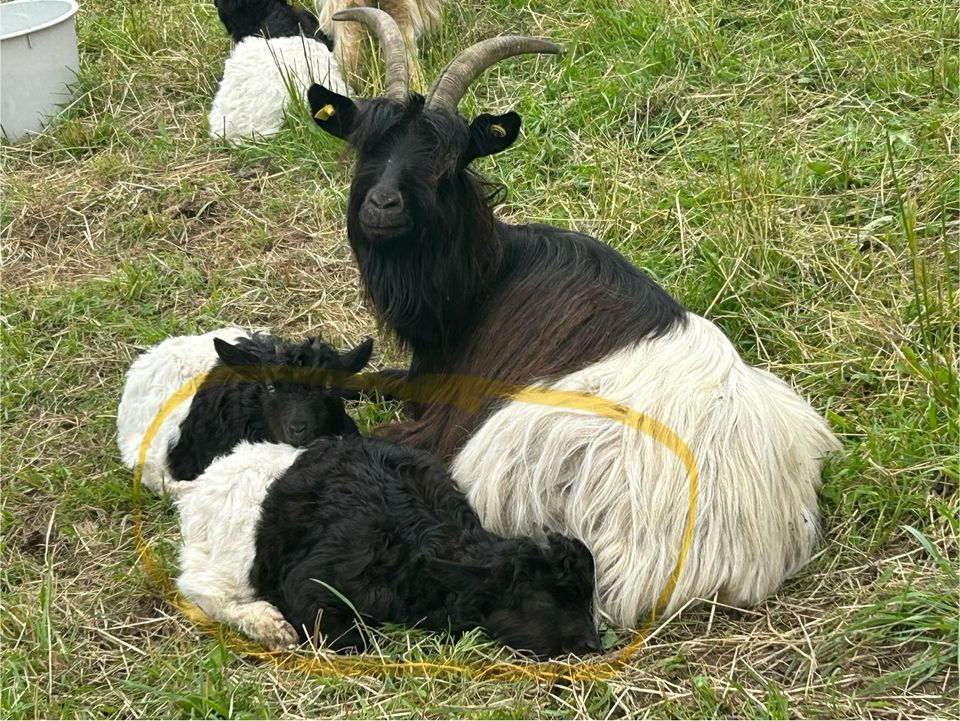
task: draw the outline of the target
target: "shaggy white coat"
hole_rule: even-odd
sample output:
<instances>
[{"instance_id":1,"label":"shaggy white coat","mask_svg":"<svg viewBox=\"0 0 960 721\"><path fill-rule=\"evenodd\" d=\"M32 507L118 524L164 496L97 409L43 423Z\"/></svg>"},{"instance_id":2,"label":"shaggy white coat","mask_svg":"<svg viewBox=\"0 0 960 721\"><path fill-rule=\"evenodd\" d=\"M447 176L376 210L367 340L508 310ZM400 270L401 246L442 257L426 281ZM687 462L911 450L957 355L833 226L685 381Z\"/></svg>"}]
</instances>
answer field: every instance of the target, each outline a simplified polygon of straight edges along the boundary
<instances>
[{"instance_id":1,"label":"shaggy white coat","mask_svg":"<svg viewBox=\"0 0 960 721\"><path fill-rule=\"evenodd\" d=\"M232 326L200 335L171 337L140 355L133 363L127 373L117 416L117 440L123 463L127 468L135 469L141 445L149 426L165 402L183 385L200 374L212 368L219 360L213 343L215 337L234 343L237 339L250 337L246 331ZM179 440L180 425L188 414L192 403L192 396L178 405L164 420L148 447L141 484L157 494L162 492L168 478L167 452Z\"/></svg>"},{"instance_id":2,"label":"shaggy white coat","mask_svg":"<svg viewBox=\"0 0 960 721\"><path fill-rule=\"evenodd\" d=\"M697 508L690 552L661 618L693 599L717 596L721 602L741 607L755 604L774 592L785 578L808 561L818 540L817 494L824 456L840 447L823 418L788 385L770 373L745 364L724 334L712 322L688 313L686 327L623 349L548 386L586 392L639 411L670 427L691 448L699 474ZM649 437L619 423L580 411L513 402L493 414L469 440L452 464L452 473L489 531L516 536L555 531L582 539L595 556L598 611L619 626L633 627L653 609L678 557L688 509L688 475L674 453Z\"/></svg>"},{"instance_id":3,"label":"shaggy white coat","mask_svg":"<svg viewBox=\"0 0 960 721\"><path fill-rule=\"evenodd\" d=\"M313 83L319 83L342 95L350 94L333 55L320 41L297 36L277 38L247 37L236 45L225 63L223 77L214 96L209 116L210 136L234 142L275 135L281 128L293 88L303 107L310 108L306 92Z\"/></svg>"},{"instance_id":4,"label":"shaggy white coat","mask_svg":"<svg viewBox=\"0 0 960 721\"><path fill-rule=\"evenodd\" d=\"M268 487L287 470L305 449L282 444L241 442L229 454L219 457L194 481L179 481L168 484L168 491L175 500L180 516L182 543L180 554L180 574L176 582L181 593L213 619L236 627L247 636L271 648L295 648L298 643L297 634L278 609L268 602L257 599L249 579L256 552L256 528Z\"/></svg>"}]
</instances>

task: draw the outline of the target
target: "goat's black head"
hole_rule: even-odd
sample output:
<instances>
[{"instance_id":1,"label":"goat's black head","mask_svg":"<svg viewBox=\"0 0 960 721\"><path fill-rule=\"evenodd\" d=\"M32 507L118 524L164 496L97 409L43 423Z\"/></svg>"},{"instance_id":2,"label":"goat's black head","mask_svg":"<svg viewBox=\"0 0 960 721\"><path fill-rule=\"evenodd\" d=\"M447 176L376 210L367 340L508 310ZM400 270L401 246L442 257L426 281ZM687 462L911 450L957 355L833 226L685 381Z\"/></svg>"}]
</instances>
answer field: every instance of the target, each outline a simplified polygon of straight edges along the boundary
<instances>
[{"instance_id":1,"label":"goat's black head","mask_svg":"<svg viewBox=\"0 0 960 721\"><path fill-rule=\"evenodd\" d=\"M259 36L273 38L303 36L319 40L332 49L332 43L319 29L319 25L315 16L307 10L289 5L287 0L213 0L221 21L236 43L249 36Z\"/></svg>"},{"instance_id":2,"label":"goat's black head","mask_svg":"<svg viewBox=\"0 0 960 721\"><path fill-rule=\"evenodd\" d=\"M518 37L499 37L480 43L460 53L438 77L426 98L409 92L405 50L400 32L390 16L371 8L357 8L336 13L335 20L361 20L380 36L386 67L386 90L382 98L354 101L315 84L308 92L311 110L318 125L331 134L349 141L359 154L348 209L348 226L352 239L359 233L372 244L383 245L407 239L415 242L457 210L462 218L471 216L463 207L464 194L478 194L466 168L473 159L507 149L518 136L521 122L515 111L500 115L482 114L468 124L457 112L457 104L470 83L489 66L513 54L560 51L547 41ZM454 211L444 213L445 200Z\"/></svg>"},{"instance_id":3,"label":"goat's black head","mask_svg":"<svg viewBox=\"0 0 960 721\"><path fill-rule=\"evenodd\" d=\"M357 434L356 426L345 413L343 399L336 386L337 381L361 370L369 359L372 349L372 339L368 339L350 351L339 353L316 337L299 344L286 343L270 336L255 335L251 339L239 339L234 345L218 338L214 341L217 353L223 364L254 391L237 397L254 406L243 410L264 420L271 440L301 447L323 435Z\"/></svg>"},{"instance_id":4,"label":"goat's black head","mask_svg":"<svg viewBox=\"0 0 960 721\"><path fill-rule=\"evenodd\" d=\"M602 650L592 611L594 584L594 564L589 550L580 541L557 534L550 534L546 549L529 541L521 542L520 548L512 547L508 557L492 559L489 563L478 565L436 560L430 560L431 570L440 583L469 597L469 607L476 617L464 620L482 626L491 636L518 651L528 651L539 657L554 657L565 654L581 655Z\"/></svg>"},{"instance_id":5,"label":"goat's black head","mask_svg":"<svg viewBox=\"0 0 960 721\"><path fill-rule=\"evenodd\" d=\"M218 12L219 17L224 26L234 39L238 42L247 36L257 34L260 25L274 6L286 4L284 0L214 0L214 4Z\"/></svg>"}]
</instances>

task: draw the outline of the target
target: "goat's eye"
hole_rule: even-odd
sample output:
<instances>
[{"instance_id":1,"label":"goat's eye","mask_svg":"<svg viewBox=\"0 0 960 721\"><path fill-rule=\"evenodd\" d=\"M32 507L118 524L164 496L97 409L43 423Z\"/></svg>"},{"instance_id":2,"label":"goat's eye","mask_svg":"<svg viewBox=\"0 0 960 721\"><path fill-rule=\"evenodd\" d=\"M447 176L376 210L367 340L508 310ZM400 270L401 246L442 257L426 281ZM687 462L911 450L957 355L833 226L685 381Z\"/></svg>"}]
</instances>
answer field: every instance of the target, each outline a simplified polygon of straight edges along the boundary
<instances>
[{"instance_id":1,"label":"goat's eye","mask_svg":"<svg viewBox=\"0 0 960 721\"><path fill-rule=\"evenodd\" d=\"M275 386L272 384L267 384L266 387L266 391L271 394L275 394L276 390Z\"/></svg>"}]
</instances>

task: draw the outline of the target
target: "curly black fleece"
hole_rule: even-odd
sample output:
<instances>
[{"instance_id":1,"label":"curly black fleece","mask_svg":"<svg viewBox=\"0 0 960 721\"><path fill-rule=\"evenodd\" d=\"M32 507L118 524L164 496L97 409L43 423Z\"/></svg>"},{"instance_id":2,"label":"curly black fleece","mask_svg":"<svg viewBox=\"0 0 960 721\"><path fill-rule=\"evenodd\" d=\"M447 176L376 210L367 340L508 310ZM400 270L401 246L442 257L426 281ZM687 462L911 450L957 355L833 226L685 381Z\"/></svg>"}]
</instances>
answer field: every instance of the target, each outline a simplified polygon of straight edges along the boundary
<instances>
[{"instance_id":1,"label":"curly black fleece","mask_svg":"<svg viewBox=\"0 0 960 721\"><path fill-rule=\"evenodd\" d=\"M438 459L427 453L386 441L355 436L341 439L320 438L270 488L264 501L256 537L256 558L249 578L258 595L276 605L304 639L322 633L328 645L338 650L365 647L365 638L351 609L336 593L346 596L368 626L383 623L419 624L423 628L457 634L479 626L508 646L546 656L599 650L600 644L592 617L593 559L583 543L554 533L543 546L530 539L507 539L487 532Z\"/></svg>"}]
</instances>

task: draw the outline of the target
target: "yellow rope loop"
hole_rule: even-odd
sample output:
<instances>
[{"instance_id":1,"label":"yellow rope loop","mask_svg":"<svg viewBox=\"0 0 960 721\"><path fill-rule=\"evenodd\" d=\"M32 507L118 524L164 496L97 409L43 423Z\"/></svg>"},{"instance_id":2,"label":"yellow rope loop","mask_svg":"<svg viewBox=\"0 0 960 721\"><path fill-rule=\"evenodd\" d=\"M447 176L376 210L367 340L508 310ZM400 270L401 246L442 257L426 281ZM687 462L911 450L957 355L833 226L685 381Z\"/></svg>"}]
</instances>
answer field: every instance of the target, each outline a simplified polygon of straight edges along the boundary
<instances>
[{"instance_id":1,"label":"yellow rope loop","mask_svg":"<svg viewBox=\"0 0 960 721\"><path fill-rule=\"evenodd\" d=\"M697 468L691 449L669 427L633 409L584 392L520 385L474 377L438 376L422 377L414 381L384 380L371 374L350 375L333 371L312 375L304 369L298 380L328 384L368 392L388 388L391 393L417 402L446 403L472 414L480 410L482 398L507 398L516 402L580 411L613 420L650 437L673 453L686 471L688 479L688 508L678 557L651 613L630 642L617 653L596 661L572 663L560 662L504 662L455 664L443 661L400 661L371 656L312 657L288 651L270 651L224 628L177 591L173 583L154 558L143 536L139 490L148 449L164 420L183 402L192 397L204 380L223 381L227 374L219 369L193 377L166 400L149 425L140 446L133 479L133 533L139 557L148 576L169 603L179 610L194 626L207 633L222 633L225 645L240 656L270 664L278 669L319 675L362 676L449 676L491 681L605 681L619 673L643 646L647 633L669 601L684 566L691 542L696 513L698 486Z\"/></svg>"}]
</instances>

